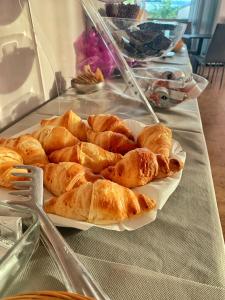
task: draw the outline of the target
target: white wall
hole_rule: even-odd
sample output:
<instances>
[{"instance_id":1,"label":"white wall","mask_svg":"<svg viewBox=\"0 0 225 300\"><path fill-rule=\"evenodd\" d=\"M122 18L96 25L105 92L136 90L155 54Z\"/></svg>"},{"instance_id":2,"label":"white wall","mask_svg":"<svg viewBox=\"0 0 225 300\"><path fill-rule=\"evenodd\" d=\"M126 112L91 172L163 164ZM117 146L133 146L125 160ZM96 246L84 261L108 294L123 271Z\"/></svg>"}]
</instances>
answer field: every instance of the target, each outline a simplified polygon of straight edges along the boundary
<instances>
[{"instance_id":1,"label":"white wall","mask_svg":"<svg viewBox=\"0 0 225 300\"><path fill-rule=\"evenodd\" d=\"M71 79L75 74L75 55L73 47L73 42L80 34L84 28L82 11L79 0L29 0L31 10L32 22L30 22L29 6L27 0L0 0L0 130L36 107L48 99L57 95L57 91L55 83L55 74L62 79L58 81L58 85L65 85L69 83ZM33 39L34 33L36 38L38 54Z\"/></svg>"},{"instance_id":2,"label":"white wall","mask_svg":"<svg viewBox=\"0 0 225 300\"><path fill-rule=\"evenodd\" d=\"M59 86L70 82L71 78L75 75L75 55L73 47L73 43L81 33L83 31L84 27L82 11L79 0L30 0L32 18L34 27L41 67L44 86L45 96L46 99L55 96L56 90L54 85L55 73L59 75L57 81Z\"/></svg>"},{"instance_id":3,"label":"white wall","mask_svg":"<svg viewBox=\"0 0 225 300\"><path fill-rule=\"evenodd\" d=\"M43 92L39 67L30 22L30 18L28 6L26 0L0 0L0 130L26 113L33 109L44 101L43 96Z\"/></svg>"}]
</instances>

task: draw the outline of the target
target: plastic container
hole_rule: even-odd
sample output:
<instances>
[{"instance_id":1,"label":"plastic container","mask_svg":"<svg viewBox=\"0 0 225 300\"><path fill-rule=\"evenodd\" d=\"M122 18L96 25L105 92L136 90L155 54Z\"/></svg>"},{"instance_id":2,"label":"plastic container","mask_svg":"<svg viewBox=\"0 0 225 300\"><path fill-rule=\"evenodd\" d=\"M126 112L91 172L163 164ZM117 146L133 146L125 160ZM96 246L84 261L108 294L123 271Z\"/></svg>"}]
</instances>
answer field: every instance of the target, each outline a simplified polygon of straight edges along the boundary
<instances>
[{"instance_id":1,"label":"plastic container","mask_svg":"<svg viewBox=\"0 0 225 300\"><path fill-rule=\"evenodd\" d=\"M142 16L144 7L144 2L140 0L136 0L131 4L126 1L124 1L121 3L108 3L105 8L106 10L106 17L127 18L140 20L141 16Z\"/></svg>"},{"instance_id":2,"label":"plastic container","mask_svg":"<svg viewBox=\"0 0 225 300\"><path fill-rule=\"evenodd\" d=\"M5 296L7 291L11 285L18 275L26 265L36 248L38 244L40 232L39 220L34 212L27 208L23 207L6 204L0 202L0 218L8 216L12 217L20 217L22 225L21 231L21 235L14 232L6 225L5 227L13 233L9 235L3 235L3 230L0 230L0 234L1 240L5 240L7 243L8 249L4 255L0 259L0 296Z\"/></svg>"},{"instance_id":3,"label":"plastic container","mask_svg":"<svg viewBox=\"0 0 225 300\"><path fill-rule=\"evenodd\" d=\"M111 52L113 56L113 59L120 73L128 87L130 87L130 91L132 95L139 98L144 104L147 110L151 115L153 119L153 123L157 123L159 121L149 102L145 96L143 92L138 85L136 80L133 74L130 69L130 68L118 46L112 34L107 26L106 22L104 20L99 14L92 0L81 0L82 5L86 13L92 22L95 27L103 38L107 47Z\"/></svg>"},{"instance_id":4,"label":"plastic container","mask_svg":"<svg viewBox=\"0 0 225 300\"><path fill-rule=\"evenodd\" d=\"M141 0L126 1L126 0L99 0L97 1L98 5L100 14L105 17L126 18L141 20L144 16L145 14L144 10L145 6L145 1Z\"/></svg>"},{"instance_id":5,"label":"plastic container","mask_svg":"<svg viewBox=\"0 0 225 300\"><path fill-rule=\"evenodd\" d=\"M164 56L176 46L177 42L181 39L186 28L186 24L175 22L161 22L152 20L150 21L138 21L134 19L114 18L103 17L104 20L108 28L116 41L119 48L123 55L130 61L143 61L145 62L150 61L156 57Z\"/></svg>"},{"instance_id":6,"label":"plastic container","mask_svg":"<svg viewBox=\"0 0 225 300\"><path fill-rule=\"evenodd\" d=\"M155 68L133 68L133 71L138 82L140 86L144 92L147 98L154 107L158 107L165 108L172 107L181 103L184 101L192 99L199 97L206 87L209 82L204 78L195 74L187 74L183 72L178 69L171 67L157 67Z\"/></svg>"}]
</instances>

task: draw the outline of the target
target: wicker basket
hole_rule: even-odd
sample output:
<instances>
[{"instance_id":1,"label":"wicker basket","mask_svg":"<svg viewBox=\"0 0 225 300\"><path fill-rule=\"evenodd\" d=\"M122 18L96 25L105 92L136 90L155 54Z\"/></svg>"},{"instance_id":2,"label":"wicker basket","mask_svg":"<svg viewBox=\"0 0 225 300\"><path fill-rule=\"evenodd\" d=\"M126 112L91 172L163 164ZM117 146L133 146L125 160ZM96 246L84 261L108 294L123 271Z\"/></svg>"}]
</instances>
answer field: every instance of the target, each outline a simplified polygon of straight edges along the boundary
<instances>
[{"instance_id":1,"label":"wicker basket","mask_svg":"<svg viewBox=\"0 0 225 300\"><path fill-rule=\"evenodd\" d=\"M4 298L1 300L95 300L92 298L88 297L73 293L62 291L64 292L58 291L40 291L36 292L33 292L25 294L22 294L15 296Z\"/></svg>"}]
</instances>

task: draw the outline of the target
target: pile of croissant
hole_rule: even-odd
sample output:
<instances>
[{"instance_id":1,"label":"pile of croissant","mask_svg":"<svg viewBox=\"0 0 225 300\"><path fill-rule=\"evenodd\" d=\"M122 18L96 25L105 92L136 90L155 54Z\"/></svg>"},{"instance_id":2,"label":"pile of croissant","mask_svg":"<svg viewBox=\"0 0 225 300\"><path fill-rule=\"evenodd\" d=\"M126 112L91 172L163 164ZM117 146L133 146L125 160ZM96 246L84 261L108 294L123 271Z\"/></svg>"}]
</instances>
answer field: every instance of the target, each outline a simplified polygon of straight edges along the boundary
<instances>
[{"instance_id":1,"label":"pile of croissant","mask_svg":"<svg viewBox=\"0 0 225 300\"><path fill-rule=\"evenodd\" d=\"M170 176L182 169L183 165L181 161L169 157L172 145L172 130L161 124L146 126L135 141L131 131L119 117L112 115L92 115L88 117L88 124L82 121L80 117L72 111L68 111L64 115L50 119L41 121L39 129L31 134L22 135L16 138L0 138L0 186L13 189L13 181L18 180L13 175L15 165L35 165L41 167L44 173L44 187L55 196L46 201L44 207L46 212L77 220L98 224L110 224L117 223L152 210L156 208L156 202L148 196L135 192L129 189L144 185L154 180ZM23 174L26 170L20 169L21 175L20 180L25 180Z\"/></svg>"}]
</instances>

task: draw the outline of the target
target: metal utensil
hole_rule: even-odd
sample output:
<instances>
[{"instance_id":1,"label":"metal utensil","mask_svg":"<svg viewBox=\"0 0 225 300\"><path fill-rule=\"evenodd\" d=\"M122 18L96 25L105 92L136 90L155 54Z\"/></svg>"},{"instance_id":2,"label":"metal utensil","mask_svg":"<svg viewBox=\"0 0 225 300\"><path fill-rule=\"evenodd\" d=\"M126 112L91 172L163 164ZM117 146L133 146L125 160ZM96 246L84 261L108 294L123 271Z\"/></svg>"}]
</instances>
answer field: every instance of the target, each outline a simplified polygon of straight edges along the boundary
<instances>
[{"instance_id":1,"label":"metal utensil","mask_svg":"<svg viewBox=\"0 0 225 300\"><path fill-rule=\"evenodd\" d=\"M95 92L103 89L105 85L105 82L98 82L100 83L90 84L82 84L72 83L71 86L76 89L77 92L80 93L86 94Z\"/></svg>"},{"instance_id":2,"label":"metal utensil","mask_svg":"<svg viewBox=\"0 0 225 300\"><path fill-rule=\"evenodd\" d=\"M25 200L9 201L12 203L22 205L30 208L35 211L39 218L41 226L41 236L45 244L49 250L61 272L65 284L68 291L77 292L85 295L86 296L90 296L97 300L109 300L109 297L97 285L94 280L83 265L70 247L60 234L43 209L43 170L37 167L25 165L19 165L14 167L17 169L24 169L28 170L28 173L13 173L14 176L22 177L27 177L28 181L14 181L13 186L19 190L11 192L9 194L23 196L29 198Z\"/></svg>"}]
</instances>

